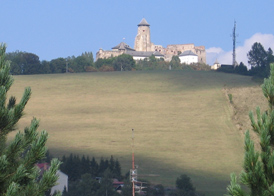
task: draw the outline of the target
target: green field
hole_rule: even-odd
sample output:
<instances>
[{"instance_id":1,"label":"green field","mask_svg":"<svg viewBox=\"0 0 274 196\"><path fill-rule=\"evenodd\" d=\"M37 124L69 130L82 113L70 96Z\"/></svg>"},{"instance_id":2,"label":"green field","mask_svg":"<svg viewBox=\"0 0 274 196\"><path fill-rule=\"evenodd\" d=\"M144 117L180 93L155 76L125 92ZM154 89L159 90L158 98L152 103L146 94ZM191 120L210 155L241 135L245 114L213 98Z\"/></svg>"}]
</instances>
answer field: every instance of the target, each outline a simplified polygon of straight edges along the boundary
<instances>
[{"instance_id":1,"label":"green field","mask_svg":"<svg viewBox=\"0 0 274 196\"><path fill-rule=\"evenodd\" d=\"M15 82L10 91L14 95L19 99L22 95L24 88L30 86L33 92L32 96L25 110L26 114L18 125L20 129L28 125L32 118L36 117L41 120L40 127L47 130L50 136L48 143L49 151L58 156L71 153L83 154L100 158L112 155L121 162L124 174L131 168L131 128L135 129L135 157L136 163L139 167L138 174L158 174L158 177L142 177L154 183L161 183L167 186L174 186L176 178L181 174L189 175L197 189L209 196L226 194L226 187L229 182L229 176L231 172L239 173L241 169L243 156L243 138L231 119L233 112L223 88L241 88L255 85L249 77L214 72L192 71L149 71L145 72L138 71L132 72L93 73L14 76Z\"/></svg>"}]
</instances>

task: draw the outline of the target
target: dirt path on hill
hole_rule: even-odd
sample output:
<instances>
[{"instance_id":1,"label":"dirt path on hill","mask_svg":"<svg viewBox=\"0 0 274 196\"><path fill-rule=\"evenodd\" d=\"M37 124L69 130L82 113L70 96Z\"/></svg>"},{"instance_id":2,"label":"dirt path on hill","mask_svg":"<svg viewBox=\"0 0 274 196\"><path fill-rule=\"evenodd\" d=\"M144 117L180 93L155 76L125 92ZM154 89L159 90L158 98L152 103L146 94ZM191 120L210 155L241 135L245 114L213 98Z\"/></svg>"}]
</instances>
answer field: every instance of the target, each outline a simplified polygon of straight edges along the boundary
<instances>
[{"instance_id":1,"label":"dirt path on hill","mask_svg":"<svg viewBox=\"0 0 274 196\"><path fill-rule=\"evenodd\" d=\"M256 146L258 147L258 139L256 134L252 131L249 116L249 112L252 111L255 115L256 113L256 109L259 105L261 111L265 111L267 108L267 102L262 92L262 90L260 86L256 86L254 87L232 88L226 88L223 90L226 95L228 101L233 109L233 112L232 119L235 125L239 130L243 138L244 138L245 131L250 130L250 134L252 139L257 142ZM232 96L232 102L230 102L229 95L230 93ZM256 120L256 114L255 116L254 114L255 118Z\"/></svg>"}]
</instances>

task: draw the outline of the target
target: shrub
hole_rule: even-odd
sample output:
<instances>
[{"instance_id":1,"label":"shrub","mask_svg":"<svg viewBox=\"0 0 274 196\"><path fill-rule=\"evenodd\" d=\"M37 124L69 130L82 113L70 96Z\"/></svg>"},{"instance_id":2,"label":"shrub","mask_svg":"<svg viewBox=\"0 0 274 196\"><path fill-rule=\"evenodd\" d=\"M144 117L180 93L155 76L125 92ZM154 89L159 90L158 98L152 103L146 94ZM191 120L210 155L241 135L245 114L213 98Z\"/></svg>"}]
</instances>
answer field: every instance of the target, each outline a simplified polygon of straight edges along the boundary
<instances>
[{"instance_id":1,"label":"shrub","mask_svg":"<svg viewBox=\"0 0 274 196\"><path fill-rule=\"evenodd\" d=\"M104 65L103 66L99 68L99 71L105 72L114 71L114 68L112 66Z\"/></svg>"},{"instance_id":2,"label":"shrub","mask_svg":"<svg viewBox=\"0 0 274 196\"><path fill-rule=\"evenodd\" d=\"M86 72L97 72L97 69L91 66L86 66L85 69Z\"/></svg>"},{"instance_id":3,"label":"shrub","mask_svg":"<svg viewBox=\"0 0 274 196\"><path fill-rule=\"evenodd\" d=\"M228 94L229 99L230 103L233 103L232 96L232 94Z\"/></svg>"}]
</instances>

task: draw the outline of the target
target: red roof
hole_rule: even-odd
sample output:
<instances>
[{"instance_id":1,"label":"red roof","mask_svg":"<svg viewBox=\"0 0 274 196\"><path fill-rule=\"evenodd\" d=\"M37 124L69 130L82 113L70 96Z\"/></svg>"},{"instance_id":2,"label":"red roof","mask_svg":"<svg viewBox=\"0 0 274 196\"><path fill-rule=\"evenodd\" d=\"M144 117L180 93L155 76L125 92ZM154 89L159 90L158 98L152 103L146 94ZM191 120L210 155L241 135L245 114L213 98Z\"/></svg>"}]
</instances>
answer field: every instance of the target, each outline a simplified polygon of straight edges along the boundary
<instances>
[{"instance_id":1,"label":"red roof","mask_svg":"<svg viewBox=\"0 0 274 196\"><path fill-rule=\"evenodd\" d=\"M48 169L49 168L49 164L47 163L37 163L36 166L37 166L41 169Z\"/></svg>"}]
</instances>

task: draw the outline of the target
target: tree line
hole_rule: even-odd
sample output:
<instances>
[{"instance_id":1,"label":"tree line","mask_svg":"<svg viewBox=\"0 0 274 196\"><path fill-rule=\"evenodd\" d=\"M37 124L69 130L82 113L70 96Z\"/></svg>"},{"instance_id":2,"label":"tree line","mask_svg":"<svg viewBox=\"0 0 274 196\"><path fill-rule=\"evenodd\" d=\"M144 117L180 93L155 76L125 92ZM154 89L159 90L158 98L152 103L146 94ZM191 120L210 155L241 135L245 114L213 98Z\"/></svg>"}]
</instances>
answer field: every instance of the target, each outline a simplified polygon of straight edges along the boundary
<instances>
[{"instance_id":1,"label":"tree line","mask_svg":"<svg viewBox=\"0 0 274 196\"><path fill-rule=\"evenodd\" d=\"M112 156L108 159L101 158L99 163L96 161L94 157L90 158L88 157L90 156L82 156L81 158L77 155L70 154L70 156L66 157L67 156L63 156L61 160L62 162L60 169L69 176L69 180L71 181L75 181L79 179L80 179L83 174L87 173L91 174L92 177L98 177L103 176L104 172L108 169L112 174L112 178L115 178L119 180L122 180L121 168L120 164L118 160L114 160L113 156Z\"/></svg>"},{"instance_id":2,"label":"tree line","mask_svg":"<svg viewBox=\"0 0 274 196\"><path fill-rule=\"evenodd\" d=\"M27 52L15 51L17 52L13 52L7 53L6 58L10 63L10 73L14 75L18 75L41 74L59 73L72 72L84 72L89 70L94 64L93 56L92 52L85 52L78 56L77 57L73 56L65 58L60 58L54 59L50 61L40 61L38 56L35 54Z\"/></svg>"},{"instance_id":3,"label":"tree line","mask_svg":"<svg viewBox=\"0 0 274 196\"><path fill-rule=\"evenodd\" d=\"M274 62L274 57L273 52L271 48L268 48L268 50L265 50L261 43L257 42L255 42L252 46L251 50L247 53L248 61L248 62L251 66L252 67L248 70L246 65L245 65L241 62L239 65L234 67L235 68L229 67L221 67L216 71L219 71L231 73L235 73L243 75L247 75L259 77L264 78L268 77L270 73L270 64Z\"/></svg>"},{"instance_id":4,"label":"tree line","mask_svg":"<svg viewBox=\"0 0 274 196\"><path fill-rule=\"evenodd\" d=\"M119 195L113 188L112 181L113 183L113 179L123 180L123 177L121 173L121 168L120 164L118 160L114 160L113 155L108 159L101 158L99 164L94 157L90 158L87 156L82 156L81 158L77 155L70 154L68 157L64 156L61 158L62 164L60 170L68 175L68 182L69 190L64 190L63 195L66 196L79 195L77 196L100 195L105 195L106 189L109 196Z\"/></svg>"},{"instance_id":5,"label":"tree line","mask_svg":"<svg viewBox=\"0 0 274 196\"><path fill-rule=\"evenodd\" d=\"M98 59L95 63L95 68L100 71L118 71L139 70L170 70L168 69L177 70L187 69L198 70L210 70L210 66L207 65L203 63L194 63L190 65L184 64L185 63L180 63L180 60L178 55L174 55L171 60L170 62L164 60L164 58L156 58L153 54L149 57L142 60L135 61L132 56L131 56L127 54L122 54L121 56L104 59Z\"/></svg>"},{"instance_id":6,"label":"tree line","mask_svg":"<svg viewBox=\"0 0 274 196\"><path fill-rule=\"evenodd\" d=\"M45 61L47 60L40 61L38 56L32 53L19 51L15 51L6 54L6 58L10 63L10 73L13 75L45 74L59 73L63 73L70 72L68 73L81 72L94 72L121 71L144 70L157 70L180 69L209 70L211 68L207 65L199 63L191 65L181 64L178 56L173 56L171 61L167 62L162 58L158 59L153 55L143 60L135 61L132 56L127 54L123 54L118 56L105 59L98 59L95 63L92 52L85 52L78 56L70 56L66 58L57 58L50 61Z\"/></svg>"}]
</instances>

